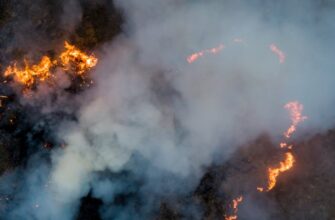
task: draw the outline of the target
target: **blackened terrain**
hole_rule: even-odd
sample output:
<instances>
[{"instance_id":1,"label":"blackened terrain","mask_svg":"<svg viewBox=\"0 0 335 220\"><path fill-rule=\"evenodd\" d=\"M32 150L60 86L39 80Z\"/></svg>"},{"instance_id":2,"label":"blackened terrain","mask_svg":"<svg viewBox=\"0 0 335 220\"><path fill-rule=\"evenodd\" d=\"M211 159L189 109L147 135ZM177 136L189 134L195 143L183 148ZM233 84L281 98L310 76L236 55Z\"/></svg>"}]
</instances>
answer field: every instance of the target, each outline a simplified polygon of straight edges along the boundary
<instances>
[{"instance_id":1,"label":"blackened terrain","mask_svg":"<svg viewBox=\"0 0 335 220\"><path fill-rule=\"evenodd\" d=\"M209 168L196 189L188 198L179 198L175 200L162 201L157 212L156 219L180 219L187 218L182 210L189 203L196 203L201 209L202 219L222 219L231 200L237 196L242 195L258 201L262 208L267 211L267 219L335 219L335 171L334 167L335 157L335 131L331 129L328 133L304 138L295 144L293 151L296 158L296 164L290 171L280 176L276 188L268 193L258 193L255 189L266 181L266 171L267 167L278 163L282 158L282 153L276 144L271 141L266 135L260 137L252 143L241 147L229 161ZM73 31L68 33L61 22L63 14L63 8L65 1L53 0L0 0L0 71L12 60L28 56L37 59L43 54L48 53L52 55L66 38L82 49L92 49L111 40L122 31L122 13L115 8L111 1L106 0L95 3L88 1L80 1L82 12L82 18ZM42 115L38 109L21 105L19 99L7 84L1 84L0 95L8 95L7 99L3 100L0 109L0 174L18 167L24 168L28 160L34 153L42 151L47 153L50 149L62 146L53 138L52 131L63 118L77 120L71 115L65 115L61 112L50 115ZM90 194L81 199L81 204L77 220L88 220L101 219L99 211L103 202ZM242 203L240 209L241 219L263 219L258 215L249 213L249 208ZM132 199L137 196L120 195L116 200L117 205L127 204L127 199Z\"/></svg>"}]
</instances>

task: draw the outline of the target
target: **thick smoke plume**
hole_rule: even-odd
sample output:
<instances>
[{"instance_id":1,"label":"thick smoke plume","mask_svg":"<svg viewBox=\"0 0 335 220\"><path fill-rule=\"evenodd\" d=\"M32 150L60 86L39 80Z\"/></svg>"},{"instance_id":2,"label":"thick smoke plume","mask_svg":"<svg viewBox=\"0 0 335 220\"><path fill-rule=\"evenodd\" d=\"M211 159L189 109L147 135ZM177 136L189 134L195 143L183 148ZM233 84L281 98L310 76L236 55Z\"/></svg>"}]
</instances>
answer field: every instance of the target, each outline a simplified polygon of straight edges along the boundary
<instances>
[{"instance_id":1,"label":"thick smoke plume","mask_svg":"<svg viewBox=\"0 0 335 220\"><path fill-rule=\"evenodd\" d=\"M81 199L88 194L103 201L100 211L102 219L149 219L155 217L162 201L176 200L191 196L209 166L226 162L238 148L265 133L277 140L290 122L283 105L289 101L296 100L304 104L305 114L310 118L299 129L298 135L321 132L334 126L334 109L333 87L335 83L334 70L334 3L330 1L240 1L126 0L119 0L114 2L122 13L125 21L122 33L113 40L94 48L100 62L91 74L95 82L93 87L77 95L74 102L70 96L43 107L48 113L67 107L75 119L63 120L53 128L54 139L66 144L64 148L52 149L50 158L39 152L30 159L25 168L6 173L1 178L1 192L14 196L5 208L0 207L0 213L4 219L76 219ZM70 1L59 8L66 7L58 23L69 24L65 31L74 31L82 17L81 1ZM185 219L202 219L204 209L196 202L190 199L178 209ZM191 64L186 61L190 54L221 44L225 46L219 53L206 55ZM270 218L265 211L254 207L256 203L251 198L246 200L246 219L254 219L250 210L255 210L258 218ZM285 63L281 63L270 48L271 43L277 45L286 55ZM12 192L12 182L22 184ZM124 204L115 203L121 197L125 198Z\"/></svg>"}]
</instances>

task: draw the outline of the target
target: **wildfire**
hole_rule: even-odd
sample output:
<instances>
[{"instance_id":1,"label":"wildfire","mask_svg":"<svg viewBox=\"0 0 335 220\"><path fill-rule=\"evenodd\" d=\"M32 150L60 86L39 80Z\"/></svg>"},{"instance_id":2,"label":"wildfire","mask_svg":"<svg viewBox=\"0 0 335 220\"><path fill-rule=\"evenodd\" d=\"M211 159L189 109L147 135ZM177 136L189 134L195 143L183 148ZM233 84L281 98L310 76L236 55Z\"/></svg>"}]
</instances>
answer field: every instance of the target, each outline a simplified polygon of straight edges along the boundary
<instances>
[{"instance_id":1,"label":"wildfire","mask_svg":"<svg viewBox=\"0 0 335 220\"><path fill-rule=\"evenodd\" d=\"M283 149L285 148L292 149L293 145L290 145L285 142L281 142L280 144L280 148L284 148Z\"/></svg>"},{"instance_id":2,"label":"wildfire","mask_svg":"<svg viewBox=\"0 0 335 220\"><path fill-rule=\"evenodd\" d=\"M52 62L50 58L46 56L43 56L41 60L38 64L31 66L27 60L24 60L25 66L22 68L17 67L17 63L16 62L11 66L7 67L4 74L5 77L12 76L13 76L15 81L19 82L29 87L30 86L34 84L36 80L43 81L47 79L51 76L50 72L50 68L56 63Z\"/></svg>"},{"instance_id":3,"label":"wildfire","mask_svg":"<svg viewBox=\"0 0 335 220\"><path fill-rule=\"evenodd\" d=\"M291 152L287 152L286 154L285 152L285 159L282 163L281 161L278 167L271 168L271 166L268 170L268 183L266 191L270 191L271 190L275 187L277 180L277 178L280 174L281 173L286 171L292 168L295 161L293 154ZM264 190L265 189L261 187L257 187L258 191L263 192Z\"/></svg>"},{"instance_id":4,"label":"wildfire","mask_svg":"<svg viewBox=\"0 0 335 220\"><path fill-rule=\"evenodd\" d=\"M71 67L75 69L78 74L81 74L95 66L97 65L98 60L95 56L86 54L67 42L65 42L65 47L66 51L65 51L60 55L60 59L63 66L65 70L67 70L71 69Z\"/></svg>"},{"instance_id":5,"label":"wildfire","mask_svg":"<svg viewBox=\"0 0 335 220\"><path fill-rule=\"evenodd\" d=\"M286 109L290 112L291 121L291 125L289 127L284 133L284 138L285 140L279 144L280 148L285 149L291 150L293 146L294 145L290 145L286 142L296 130L297 125L301 122L308 118L307 117L302 115L303 105L296 101L294 101L286 104L284 107ZM275 187L277 180L277 178L280 174L281 173L286 171L292 168L294 164L295 160L293 154L290 152L286 152L285 155L285 160L281 162L280 162L279 166L272 168L270 167L268 170L268 183L265 191L269 191ZM257 187L257 191L263 192L265 189L262 187Z\"/></svg>"},{"instance_id":6,"label":"wildfire","mask_svg":"<svg viewBox=\"0 0 335 220\"><path fill-rule=\"evenodd\" d=\"M279 60L279 61L282 65L285 61L286 57L284 52L280 49L279 48L279 47L274 44L271 44L270 46L270 50L278 56Z\"/></svg>"},{"instance_id":7,"label":"wildfire","mask_svg":"<svg viewBox=\"0 0 335 220\"><path fill-rule=\"evenodd\" d=\"M284 133L284 135L287 139L291 137L291 136L296 130L297 125L307 119L307 117L302 115L303 105L296 101L292 102L290 102L285 105L284 107L290 112L291 122L292 122L290 126Z\"/></svg>"},{"instance_id":8,"label":"wildfire","mask_svg":"<svg viewBox=\"0 0 335 220\"><path fill-rule=\"evenodd\" d=\"M224 49L224 45L222 44L219 45L219 46L209 49L204 50L196 53L194 53L187 57L187 61L188 63L192 63L194 62L201 57L207 54L216 54L222 50Z\"/></svg>"},{"instance_id":9,"label":"wildfire","mask_svg":"<svg viewBox=\"0 0 335 220\"><path fill-rule=\"evenodd\" d=\"M46 81L48 79L53 76L51 72L52 68L59 66L65 70L73 70L74 73L81 75L88 70L92 68L97 65L98 59L93 55L88 55L76 48L75 46L71 45L67 42L65 42L65 51L60 55L58 60L51 60L51 58L47 56L43 56L41 60L38 64L32 65L31 66L25 58L24 63L24 67L18 67L17 62L15 62L11 65L7 67L4 73L5 77L13 76L14 80L19 83L25 85L26 87L30 87L39 81L40 82Z\"/></svg>"},{"instance_id":10,"label":"wildfire","mask_svg":"<svg viewBox=\"0 0 335 220\"><path fill-rule=\"evenodd\" d=\"M234 199L233 199L231 207L232 209L232 214L227 216L226 214L225 216L225 220L237 220L238 216L237 217L238 210L238 206L243 200L243 196L239 196L238 198Z\"/></svg>"},{"instance_id":11,"label":"wildfire","mask_svg":"<svg viewBox=\"0 0 335 220\"><path fill-rule=\"evenodd\" d=\"M298 124L308 118L302 115L303 105L296 101L287 103L284 107L286 109L290 112L291 124L288 128L284 133L284 140L279 143L280 148L288 150L284 153L285 159L276 166L268 168L268 177L267 184L266 188L261 187L257 187L257 190L261 192L266 191L270 191L276 186L277 180L280 174L289 170L294 166L295 160L294 156L291 151L293 145L288 143L287 141L292 135L296 130ZM187 62L191 64L200 58L208 54L215 54L219 52L225 48L224 44L220 44L219 46L214 48L203 50L199 52L194 53L187 57ZM243 196L240 196L232 201L231 208L231 215L224 215L225 220L237 220L238 206L243 200ZM272 52L277 55L281 64L285 63L286 56L284 52L280 48L274 44L271 44L269 47ZM244 43L244 40L240 38L234 38L233 41L235 43Z\"/></svg>"}]
</instances>

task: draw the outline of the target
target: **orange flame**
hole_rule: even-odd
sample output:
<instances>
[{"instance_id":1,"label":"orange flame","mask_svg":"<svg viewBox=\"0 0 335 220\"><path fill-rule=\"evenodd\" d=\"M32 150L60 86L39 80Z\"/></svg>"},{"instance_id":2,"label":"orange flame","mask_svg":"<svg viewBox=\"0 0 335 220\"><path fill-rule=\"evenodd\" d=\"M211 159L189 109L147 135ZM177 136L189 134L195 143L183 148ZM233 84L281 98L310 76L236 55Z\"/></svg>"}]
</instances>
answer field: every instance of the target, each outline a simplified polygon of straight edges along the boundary
<instances>
[{"instance_id":1,"label":"orange flame","mask_svg":"<svg viewBox=\"0 0 335 220\"><path fill-rule=\"evenodd\" d=\"M45 56L43 56L40 62L41 63L35 64L37 65L30 66L27 60L24 60L25 66L26 67L22 68L17 67L17 63L16 62L11 66L7 67L5 71L4 76L7 77L13 75L15 80L29 87L29 86L33 85L36 80L43 81L44 81L50 77L50 69L54 64L50 59L49 57Z\"/></svg>"},{"instance_id":2,"label":"orange flame","mask_svg":"<svg viewBox=\"0 0 335 220\"><path fill-rule=\"evenodd\" d=\"M281 162L280 163L278 167L271 168L271 166L268 170L268 184L266 190L266 191L270 191L271 190L275 187L277 180L277 178L280 174L281 173L286 171L292 168L295 161L293 154L291 152L287 152L286 154L285 152L285 160ZM261 192L263 192L265 188L259 187L256 189Z\"/></svg>"},{"instance_id":3,"label":"orange flame","mask_svg":"<svg viewBox=\"0 0 335 220\"><path fill-rule=\"evenodd\" d=\"M90 69L96 65L98 61L96 57L92 55L88 55L84 53L72 45L67 42L65 42L65 46L66 50L60 55L60 59L63 66L65 70L70 70L68 69L74 68L79 75Z\"/></svg>"},{"instance_id":4,"label":"orange flame","mask_svg":"<svg viewBox=\"0 0 335 220\"><path fill-rule=\"evenodd\" d=\"M284 107L290 112L291 122L292 122L290 126L284 133L284 135L287 139L291 137L291 136L296 130L297 125L307 119L307 117L302 115L303 105L296 101L292 102L290 102L285 105Z\"/></svg>"},{"instance_id":5,"label":"orange flame","mask_svg":"<svg viewBox=\"0 0 335 220\"><path fill-rule=\"evenodd\" d=\"M25 64L23 68L18 67L16 62L12 65L7 67L4 73L5 77L13 76L14 80L26 86L26 87L30 87L36 83L37 81L42 82L47 80L52 76L51 72L51 68L55 67L59 64L64 70L68 70L72 69L76 74L81 75L88 70L92 68L97 64L98 60L95 56L86 54L67 42L65 42L65 50L59 57L59 61L55 60L53 61L47 56L43 56L41 60L38 64L31 66L26 59L23 64Z\"/></svg>"},{"instance_id":6,"label":"orange flame","mask_svg":"<svg viewBox=\"0 0 335 220\"><path fill-rule=\"evenodd\" d=\"M276 180L280 173L284 172L292 168L295 161L293 154L289 152L285 153L285 160L282 162L280 162L280 166L276 168L269 168L268 172L269 172L268 190L269 192L276 184Z\"/></svg>"},{"instance_id":7,"label":"orange flame","mask_svg":"<svg viewBox=\"0 0 335 220\"><path fill-rule=\"evenodd\" d=\"M280 148L285 149L283 148L292 149L293 145L289 145L289 144L285 142L281 142L280 144Z\"/></svg>"},{"instance_id":8,"label":"orange flame","mask_svg":"<svg viewBox=\"0 0 335 220\"><path fill-rule=\"evenodd\" d=\"M286 56L284 52L277 46L275 44L271 44L270 46L270 50L278 56L279 60L280 63L283 64L285 62Z\"/></svg>"},{"instance_id":9,"label":"orange flame","mask_svg":"<svg viewBox=\"0 0 335 220\"><path fill-rule=\"evenodd\" d=\"M231 206L233 210L232 211L232 215L227 216L226 214L225 216L225 220L237 220L238 218L237 214L238 212L238 206L243 200L243 196L239 196L238 198L234 199L233 198L232 204Z\"/></svg>"},{"instance_id":10,"label":"orange flame","mask_svg":"<svg viewBox=\"0 0 335 220\"><path fill-rule=\"evenodd\" d=\"M208 49L195 53L194 53L187 57L187 62L191 64L191 63L195 62L198 59L206 54L215 54L219 52L224 49L224 45L222 44L221 44L217 47L213 47L215 48Z\"/></svg>"},{"instance_id":11,"label":"orange flame","mask_svg":"<svg viewBox=\"0 0 335 220\"><path fill-rule=\"evenodd\" d=\"M308 118L306 116L302 116L303 105L296 101L294 101L286 104L284 107L286 109L290 112L291 122L292 122L288 129L283 133L284 137L286 140L290 138L292 134L296 131L296 128L299 123L304 121L304 120ZM269 167L268 172L268 184L266 190L267 191L269 191L275 187L277 180L277 178L280 174L281 173L286 171L292 168L295 161L293 154L290 152L286 152L285 155L285 160L282 162L280 162L279 166L274 168ZM280 148L284 149L288 149L291 150L293 146L294 145L290 145L285 141L284 141L279 144ZM263 192L265 189L262 187L257 187L257 191Z\"/></svg>"}]
</instances>

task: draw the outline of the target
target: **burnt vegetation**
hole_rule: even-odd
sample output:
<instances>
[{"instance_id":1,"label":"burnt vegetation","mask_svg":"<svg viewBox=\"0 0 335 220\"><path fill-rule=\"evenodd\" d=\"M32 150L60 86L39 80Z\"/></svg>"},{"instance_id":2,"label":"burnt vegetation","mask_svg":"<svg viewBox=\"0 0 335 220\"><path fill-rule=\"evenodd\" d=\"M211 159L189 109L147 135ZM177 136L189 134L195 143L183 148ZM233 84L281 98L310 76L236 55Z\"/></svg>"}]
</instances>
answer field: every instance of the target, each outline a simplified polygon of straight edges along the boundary
<instances>
[{"instance_id":1,"label":"burnt vegetation","mask_svg":"<svg viewBox=\"0 0 335 220\"><path fill-rule=\"evenodd\" d=\"M189 203L197 204L202 211L203 219L222 219L227 211L227 206L232 199L241 193L247 193L248 196L260 198L261 204L266 210L268 198L276 202L279 209L269 213L268 219L335 219L335 172L333 168L335 155L335 130L331 130L327 133L311 137L307 136L296 144L293 153L296 158L296 166L288 172L280 176L277 187L268 194L258 194L255 189L265 179L266 167L275 161L280 161L280 152L270 138L265 135L246 146L242 146L229 161L208 168L195 191L186 198L166 199L159 204L155 219L183 219L189 217L184 215L185 206ZM0 0L0 71L12 60L28 56L40 56L45 53L54 54L53 48L56 48L67 38L81 49L92 49L109 41L122 32L123 19L122 13L113 5L112 1L105 0L94 3L87 1L80 1L82 12L82 19L71 34L67 33L60 25L59 19L62 12L62 1L54 0L29 0L22 1L16 0ZM50 149L61 147L62 143L55 139L52 132L63 119L76 121L75 115L60 111L47 115L41 113L38 108L23 106L15 93L7 84L3 83L0 88L0 93L9 97L1 101L2 105L0 109L0 174L19 168L23 169L32 155L42 152L47 158ZM82 198L77 220L101 219L99 212L103 201L93 197L91 193ZM119 206L126 204L128 199L138 198L135 191L132 195L117 195L113 204ZM74 86L67 90L74 96L80 91L75 85L80 83L75 81ZM242 216L248 216L248 210L241 204L240 211ZM256 215L246 219L263 219ZM36 38L40 44L36 46Z\"/></svg>"}]
</instances>

